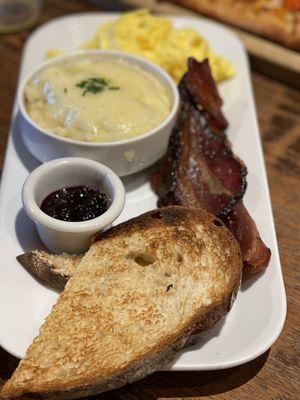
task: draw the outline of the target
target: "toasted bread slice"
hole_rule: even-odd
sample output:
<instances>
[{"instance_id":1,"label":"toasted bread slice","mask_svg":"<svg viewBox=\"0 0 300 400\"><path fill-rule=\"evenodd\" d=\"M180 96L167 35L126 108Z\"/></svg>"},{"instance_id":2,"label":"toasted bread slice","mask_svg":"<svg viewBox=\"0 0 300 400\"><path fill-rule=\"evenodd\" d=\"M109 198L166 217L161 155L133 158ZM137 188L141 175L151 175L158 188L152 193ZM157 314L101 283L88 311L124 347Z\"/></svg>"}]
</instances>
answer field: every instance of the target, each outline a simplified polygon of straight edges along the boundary
<instances>
[{"instance_id":1,"label":"toasted bread slice","mask_svg":"<svg viewBox=\"0 0 300 400\"><path fill-rule=\"evenodd\" d=\"M175 206L152 211L114 227L99 236L83 258L76 272L69 281L26 354L9 381L4 385L0 398L9 399L26 394L55 399L70 399L98 393L116 388L141 378L159 369L171 361L176 353L184 346L193 332L207 329L228 312L236 295L241 278L242 262L239 246L234 238L219 220L205 211Z\"/></svg>"},{"instance_id":2,"label":"toasted bread slice","mask_svg":"<svg viewBox=\"0 0 300 400\"><path fill-rule=\"evenodd\" d=\"M74 274L82 259L83 255L74 255L62 254L58 255L49 253L45 251L37 250L25 253L17 257L18 260L24 267L28 271L35 277L42 282L52 287L57 290L63 290L68 280Z\"/></svg>"}]
</instances>

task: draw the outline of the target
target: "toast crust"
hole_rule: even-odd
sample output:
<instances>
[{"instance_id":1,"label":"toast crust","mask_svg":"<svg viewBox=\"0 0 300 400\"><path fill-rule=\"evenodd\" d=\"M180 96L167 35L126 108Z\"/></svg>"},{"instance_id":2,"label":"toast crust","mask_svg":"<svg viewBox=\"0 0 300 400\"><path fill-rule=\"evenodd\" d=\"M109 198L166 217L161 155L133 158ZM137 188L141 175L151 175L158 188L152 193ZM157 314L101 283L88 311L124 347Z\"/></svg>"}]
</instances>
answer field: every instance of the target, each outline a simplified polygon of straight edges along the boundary
<instances>
[{"instance_id":1,"label":"toast crust","mask_svg":"<svg viewBox=\"0 0 300 400\"><path fill-rule=\"evenodd\" d=\"M41 282L59 291L62 291L70 277L74 274L81 261L82 257L81 255L76 256L66 255L55 255L42 251L35 250L35 251L25 253L18 256L17 259L26 270ZM63 269L62 266L63 264L66 264Z\"/></svg>"},{"instance_id":2,"label":"toast crust","mask_svg":"<svg viewBox=\"0 0 300 400\"><path fill-rule=\"evenodd\" d=\"M1 393L4 399L13 398L27 393L34 398L70 399L99 393L119 387L148 375L169 363L177 352L191 340L191 334L211 328L230 308L240 284L242 268L242 260L237 242L220 220L203 210L188 209L180 206L172 206L149 212L115 227L98 236L73 277L70 280L41 330L40 337L36 338L28 350L27 355L11 378L5 385ZM154 287L150 285L150 293L158 293L160 297L158 300L152 296L149 302L156 302L162 299L164 307L168 304L169 299L176 301L182 293L178 291L181 284L185 291L185 301L183 310L190 310L175 323L174 328L165 325L162 336L142 346L141 350L134 352L132 357L123 361L111 359L102 369L95 368L95 364L88 374L74 374L67 379L53 378L46 381L37 375L37 371L43 372L37 363L45 352L37 351L47 336L47 332L54 330L57 336L57 315L61 310L66 311L65 304L69 295L75 296L72 301L76 301L76 293L83 277L92 273L101 280L101 275L91 264L91 260L106 257L106 249L111 250L110 258L114 258L114 244L120 248L125 243L125 250L130 244L130 240L134 240L134 247L147 241L148 245L146 249L156 255L164 248L178 251L178 245L192 239L195 231L198 235L196 241L183 253L184 260L168 256L169 264L177 260L176 268L183 273L178 282L174 281L175 289L169 291L165 289L165 285ZM210 301L206 303L198 293L190 292L188 284L191 280L196 286L197 290L204 290L203 285L207 282L202 280L202 270L195 270L195 256L209 253L202 241L202 236L208 237L210 245L215 245L219 252L212 266L211 286L218 289L207 289L211 294ZM122 271L121 279L132 273L121 264L112 272ZM147 318L141 326L149 324L151 329L157 330L155 319ZM141 265L135 269L142 273L146 267ZM129 336L128 340L132 343L139 339ZM25 376L25 381L18 381L18 375ZM122 359L122 347L117 352ZM151 271L149 278L156 278ZM186 260L190 255L193 257L190 261ZM157 240L152 240L153 233ZM142 292L145 287L138 287ZM153 270L150 264L149 271ZM84 334L78 331L79 336ZM104 323L109 326L109 321ZM147 335L144 340L149 340ZM169 246L171 240L173 246ZM39 356L35 357L36 351ZM64 317L60 320L64 322Z\"/></svg>"}]
</instances>

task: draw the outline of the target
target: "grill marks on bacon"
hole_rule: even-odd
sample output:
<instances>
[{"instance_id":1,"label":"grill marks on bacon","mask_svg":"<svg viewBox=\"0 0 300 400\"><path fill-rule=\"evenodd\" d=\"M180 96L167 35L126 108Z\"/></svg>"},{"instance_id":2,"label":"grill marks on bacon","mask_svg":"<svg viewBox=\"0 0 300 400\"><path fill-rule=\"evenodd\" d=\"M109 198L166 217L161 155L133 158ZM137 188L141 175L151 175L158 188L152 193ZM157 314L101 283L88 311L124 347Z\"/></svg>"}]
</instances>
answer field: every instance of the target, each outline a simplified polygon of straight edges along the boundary
<instances>
[{"instance_id":1,"label":"grill marks on bacon","mask_svg":"<svg viewBox=\"0 0 300 400\"><path fill-rule=\"evenodd\" d=\"M254 221L248 213L241 200L246 189L246 168L242 162L234 156L224 131L227 125L221 110L222 101L218 93L216 85L211 75L209 65L207 61L200 63L190 58L188 72L183 78L179 86L182 104L182 110L180 115L171 135L166 159L160 170L153 175L152 182L154 189L159 197L158 206L164 206L175 204L180 204L191 207L202 207L221 218L237 239L240 244L247 276L256 273L268 265L271 253L261 240Z\"/></svg>"}]
</instances>

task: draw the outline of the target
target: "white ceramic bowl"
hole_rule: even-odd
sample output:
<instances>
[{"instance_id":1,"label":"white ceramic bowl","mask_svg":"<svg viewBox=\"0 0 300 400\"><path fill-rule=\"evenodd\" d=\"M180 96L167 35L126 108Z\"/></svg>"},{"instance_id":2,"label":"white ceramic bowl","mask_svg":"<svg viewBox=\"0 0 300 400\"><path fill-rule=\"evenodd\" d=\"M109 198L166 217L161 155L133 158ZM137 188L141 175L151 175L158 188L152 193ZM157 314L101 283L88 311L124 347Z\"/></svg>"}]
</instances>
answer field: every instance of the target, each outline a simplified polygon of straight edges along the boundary
<instances>
[{"instance_id":1,"label":"white ceramic bowl","mask_svg":"<svg viewBox=\"0 0 300 400\"><path fill-rule=\"evenodd\" d=\"M60 253L65 252L69 254L80 253L86 251L89 247L93 236L98 232L110 226L114 220L118 217L124 207L125 199L125 190L121 181L115 173L107 167L95 161L79 158L71 158L73 157L54 160L43 164L32 172L28 177L23 185L22 196L23 205L27 214L35 223L40 237L42 241L48 249L55 253ZM105 193L107 196L109 207L105 213L98 217L87 221L77 222L72 222L62 221L51 217L40 209L41 202L51 193L64 187L80 186L86 185Z\"/></svg>"},{"instance_id":2,"label":"white ceramic bowl","mask_svg":"<svg viewBox=\"0 0 300 400\"><path fill-rule=\"evenodd\" d=\"M170 134L176 119L179 106L179 96L177 86L169 75L158 66L143 58L131 54L113 51L96 50L94 51L85 51L73 53L48 61L39 67L28 76L23 82L20 88L18 99L19 108L21 116L20 124L23 139L30 152L38 159L43 162L62 157L71 156L89 158L100 162L106 165L112 169L120 176L128 175L139 171L147 167L155 162L163 156L166 151ZM161 80L170 94L172 103L172 107L169 115L159 126L144 134L134 138L122 141L100 143L84 142L58 136L45 130L33 121L26 111L24 95L24 89L28 81L44 69L50 66L76 59L87 58L85 57L94 58L118 59L122 58L153 74Z\"/></svg>"}]
</instances>

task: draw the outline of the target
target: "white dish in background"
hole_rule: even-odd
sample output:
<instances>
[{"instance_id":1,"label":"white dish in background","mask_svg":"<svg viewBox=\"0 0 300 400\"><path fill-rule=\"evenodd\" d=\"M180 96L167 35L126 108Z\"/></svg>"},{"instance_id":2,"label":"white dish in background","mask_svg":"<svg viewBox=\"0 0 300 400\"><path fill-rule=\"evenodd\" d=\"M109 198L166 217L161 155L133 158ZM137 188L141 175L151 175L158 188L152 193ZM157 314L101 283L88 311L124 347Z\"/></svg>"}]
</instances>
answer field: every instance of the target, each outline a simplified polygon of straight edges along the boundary
<instances>
[{"instance_id":1,"label":"white dish in background","mask_svg":"<svg viewBox=\"0 0 300 400\"><path fill-rule=\"evenodd\" d=\"M226 368L242 364L255 358L267 350L274 342L280 333L284 323L286 312L286 300L275 233L262 150L257 122L246 54L239 40L228 30L217 24L199 18L171 17L177 27L187 27L196 29L207 38L215 52L229 59L234 65L237 71L236 77L219 86L224 102L224 112L229 121L228 135L233 145L234 151L248 166L248 188L244 198L246 207L254 218L264 241L272 250L271 262L265 273L244 284L228 316L206 335L200 343L183 351L169 368L171 370L209 370ZM33 224L22 210L21 197L22 185L28 174L40 163L29 154L20 138L17 111L15 106L2 178L0 196L0 318L1 322L0 341L2 348L19 357L24 356L27 347L38 332L40 326L57 298L58 294L40 284L19 265L15 258L20 253L41 247ZM42 62L46 51L52 48L60 48L66 51L73 51L93 35L100 24L118 15L101 13L72 15L54 20L37 29L26 43L20 75L20 81ZM156 197L150 187L151 171L147 170L138 174L123 179L127 194L127 198L124 210L116 222L120 222L156 207Z\"/></svg>"},{"instance_id":2,"label":"white dish in background","mask_svg":"<svg viewBox=\"0 0 300 400\"><path fill-rule=\"evenodd\" d=\"M175 122L179 106L179 95L175 83L167 73L158 66L143 58L133 55L115 51L96 51L89 51L77 52L59 57L37 66L22 83L19 90L20 129L24 143L33 156L42 162L64 157L85 157L105 164L120 176L124 176L141 171L160 159L166 151L171 130ZM123 59L129 63L154 76L162 82L171 98L171 109L166 119L148 132L126 140L110 142L86 142L63 137L50 132L40 127L27 113L24 98L24 91L27 83L35 76L48 67L82 59L89 59L116 61Z\"/></svg>"}]
</instances>

